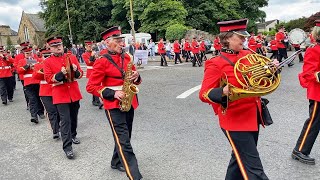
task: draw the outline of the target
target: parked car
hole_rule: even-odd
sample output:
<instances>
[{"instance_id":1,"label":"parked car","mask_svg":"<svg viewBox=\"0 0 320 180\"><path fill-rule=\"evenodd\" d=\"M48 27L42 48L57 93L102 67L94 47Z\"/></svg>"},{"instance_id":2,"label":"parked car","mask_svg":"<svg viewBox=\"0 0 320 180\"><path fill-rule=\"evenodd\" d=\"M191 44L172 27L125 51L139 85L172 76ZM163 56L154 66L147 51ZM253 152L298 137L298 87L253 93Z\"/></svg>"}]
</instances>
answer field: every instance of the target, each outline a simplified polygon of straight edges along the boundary
<instances>
[{"instance_id":1,"label":"parked car","mask_svg":"<svg viewBox=\"0 0 320 180\"><path fill-rule=\"evenodd\" d=\"M206 53L210 53L213 52L211 47L214 47L212 46L213 42L212 41L207 39L208 40L203 40L205 41Z\"/></svg>"}]
</instances>

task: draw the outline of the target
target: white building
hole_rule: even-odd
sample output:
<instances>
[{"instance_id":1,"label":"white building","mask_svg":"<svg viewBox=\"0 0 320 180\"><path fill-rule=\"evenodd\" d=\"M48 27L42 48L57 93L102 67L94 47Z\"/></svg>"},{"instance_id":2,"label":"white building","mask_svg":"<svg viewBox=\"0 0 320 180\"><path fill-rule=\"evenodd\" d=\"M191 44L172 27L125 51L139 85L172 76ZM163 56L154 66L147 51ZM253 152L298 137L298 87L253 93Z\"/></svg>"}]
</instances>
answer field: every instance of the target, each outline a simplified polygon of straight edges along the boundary
<instances>
[{"instance_id":1,"label":"white building","mask_svg":"<svg viewBox=\"0 0 320 180\"><path fill-rule=\"evenodd\" d=\"M275 28L278 23L279 25L279 20L276 19L274 20L267 21L263 23L259 23L257 24L258 32L268 32Z\"/></svg>"}]
</instances>

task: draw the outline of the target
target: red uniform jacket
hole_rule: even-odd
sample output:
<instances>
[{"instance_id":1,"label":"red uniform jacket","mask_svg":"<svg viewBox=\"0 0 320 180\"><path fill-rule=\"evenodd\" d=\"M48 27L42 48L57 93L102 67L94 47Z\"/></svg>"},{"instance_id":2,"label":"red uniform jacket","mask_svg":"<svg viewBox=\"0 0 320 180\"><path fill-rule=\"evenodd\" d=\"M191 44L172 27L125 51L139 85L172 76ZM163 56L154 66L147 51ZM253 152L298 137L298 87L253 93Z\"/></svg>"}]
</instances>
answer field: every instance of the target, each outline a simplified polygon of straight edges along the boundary
<instances>
[{"instance_id":1,"label":"red uniform jacket","mask_svg":"<svg viewBox=\"0 0 320 180\"><path fill-rule=\"evenodd\" d=\"M257 48L261 48L262 46L262 40L263 42L262 36L257 35L259 36L256 37L257 41Z\"/></svg>"},{"instance_id":2,"label":"red uniform jacket","mask_svg":"<svg viewBox=\"0 0 320 180\"><path fill-rule=\"evenodd\" d=\"M20 59L19 62L17 69L17 72L22 75L23 75L24 82L24 86L27 86L31 84L39 84L40 82L41 81L34 78L33 79L33 75L34 67L33 66L38 63L37 59L33 59L34 62L31 65L28 69L25 69L24 66L27 65L27 60L25 57L24 59ZM28 63L29 65L31 64L29 63Z\"/></svg>"},{"instance_id":3,"label":"red uniform jacket","mask_svg":"<svg viewBox=\"0 0 320 180\"><path fill-rule=\"evenodd\" d=\"M300 44L292 44L292 46L296 48L300 48Z\"/></svg>"},{"instance_id":4,"label":"red uniform jacket","mask_svg":"<svg viewBox=\"0 0 320 180\"><path fill-rule=\"evenodd\" d=\"M305 88L307 88L307 98L313 100L320 102L320 83L319 79L320 65L320 45L318 44L313 47L310 47L306 50L304 58L303 71L299 74L299 78L301 86Z\"/></svg>"},{"instance_id":5,"label":"red uniform jacket","mask_svg":"<svg viewBox=\"0 0 320 180\"><path fill-rule=\"evenodd\" d=\"M275 40L276 38L278 50L280 48L286 48L285 44L283 42L285 38L285 34L282 32L278 32L276 35Z\"/></svg>"},{"instance_id":6,"label":"red uniform jacket","mask_svg":"<svg viewBox=\"0 0 320 180\"><path fill-rule=\"evenodd\" d=\"M215 50L219 50L220 51L222 47L222 46L219 39L215 39L214 42L214 46Z\"/></svg>"},{"instance_id":7,"label":"red uniform jacket","mask_svg":"<svg viewBox=\"0 0 320 180\"><path fill-rule=\"evenodd\" d=\"M181 51L180 44L179 43L175 43L173 44L174 48L174 52L176 53L180 53Z\"/></svg>"},{"instance_id":8,"label":"red uniform jacket","mask_svg":"<svg viewBox=\"0 0 320 180\"><path fill-rule=\"evenodd\" d=\"M195 54L199 53L199 43L196 41L192 41L191 47L192 49L191 50L193 54Z\"/></svg>"},{"instance_id":9,"label":"red uniform jacket","mask_svg":"<svg viewBox=\"0 0 320 180\"><path fill-rule=\"evenodd\" d=\"M255 52L257 51L257 43L254 37L250 37L248 43L248 47Z\"/></svg>"},{"instance_id":10,"label":"red uniform jacket","mask_svg":"<svg viewBox=\"0 0 320 180\"><path fill-rule=\"evenodd\" d=\"M204 76L201 89L199 93L199 97L202 101L211 104L216 114L218 114L219 118L220 125L223 129L233 131L258 131L257 118L257 107L261 113L261 104L260 97L243 98L233 102L229 102L228 107L225 113L222 112L222 108L219 104L214 102L209 98L208 94L211 92L215 92L215 96L222 96L222 88L220 88L220 82L221 78L225 78L225 75L227 75L228 81L234 86L242 88L242 87L237 81L234 74L234 69L232 65L220 56L216 57L206 61L205 65ZM222 54L226 57L231 61L235 63L240 58L251 52L243 50L236 54L230 54L222 52ZM241 76L239 72L238 76ZM263 122L260 123L263 124Z\"/></svg>"},{"instance_id":11,"label":"red uniform jacket","mask_svg":"<svg viewBox=\"0 0 320 180\"><path fill-rule=\"evenodd\" d=\"M41 63L37 63L34 67L33 78L40 80L40 85L39 96L52 96L52 84L49 84L45 81L43 67L44 69L44 62L42 61Z\"/></svg>"},{"instance_id":12,"label":"red uniform jacket","mask_svg":"<svg viewBox=\"0 0 320 180\"><path fill-rule=\"evenodd\" d=\"M87 66L87 69L86 78L89 78L91 74L93 67L94 61L90 61L90 59L92 52L87 52L89 51L85 52L82 56ZM93 58L95 58L94 56Z\"/></svg>"},{"instance_id":13,"label":"red uniform jacket","mask_svg":"<svg viewBox=\"0 0 320 180\"><path fill-rule=\"evenodd\" d=\"M24 59L25 58L24 53L22 53L18 54L16 57L15 55L14 66L15 67L19 76L20 81L21 80L25 80L23 78L23 74L19 74L18 71L18 69L17 69L20 59Z\"/></svg>"},{"instance_id":14,"label":"red uniform jacket","mask_svg":"<svg viewBox=\"0 0 320 180\"><path fill-rule=\"evenodd\" d=\"M313 45L314 44L316 43L315 39L314 39L312 34L309 35L310 41Z\"/></svg>"},{"instance_id":15,"label":"red uniform jacket","mask_svg":"<svg viewBox=\"0 0 320 180\"><path fill-rule=\"evenodd\" d=\"M161 54L165 54L166 52L165 47L163 42L161 43L160 41L158 44L158 53Z\"/></svg>"},{"instance_id":16,"label":"red uniform jacket","mask_svg":"<svg viewBox=\"0 0 320 180\"><path fill-rule=\"evenodd\" d=\"M203 41L201 41L200 45L199 50L203 52L206 51L205 42Z\"/></svg>"},{"instance_id":17,"label":"red uniform jacket","mask_svg":"<svg viewBox=\"0 0 320 180\"><path fill-rule=\"evenodd\" d=\"M71 103L72 102L78 101L83 98L82 97L79 87L78 83L76 80L72 82L57 82L54 77L57 73L61 72L61 68L66 66L66 59L67 55L65 53L63 56L59 57L52 55L44 61L44 76L46 81L50 84L52 84L52 92L53 104ZM80 72L80 77L79 75L78 79L82 78L83 72L75 55L69 55L71 63L76 65L79 72Z\"/></svg>"},{"instance_id":18,"label":"red uniform jacket","mask_svg":"<svg viewBox=\"0 0 320 180\"><path fill-rule=\"evenodd\" d=\"M277 45L277 41L276 40L272 40L271 42L270 40L270 46L271 50L278 50Z\"/></svg>"},{"instance_id":19,"label":"red uniform jacket","mask_svg":"<svg viewBox=\"0 0 320 180\"><path fill-rule=\"evenodd\" d=\"M124 81L123 82L122 76L120 72L109 60L104 57L102 57L95 62L93 70L86 87L87 92L99 97L103 98L103 103L105 109L111 109L120 108L119 104L119 100L113 98L109 100L105 99L102 95L103 91L108 88L116 91L117 90L121 90L123 88L119 88L119 87L123 85ZM116 64L121 68L122 68L121 62L122 62L120 55L121 54L113 54L115 55L110 55ZM127 70L127 66L130 61L130 56L126 54L124 60L123 68L125 72ZM132 104L132 105L135 110L138 106L138 101L136 95L135 95L133 99ZM132 70L135 70L135 67L133 66ZM137 83L138 84L142 82L141 81ZM115 89L115 87L118 87L118 89Z\"/></svg>"},{"instance_id":20,"label":"red uniform jacket","mask_svg":"<svg viewBox=\"0 0 320 180\"><path fill-rule=\"evenodd\" d=\"M13 59L9 57L7 57L5 56L4 58L0 57L0 78L5 78L13 76L12 71L11 67L12 69Z\"/></svg>"},{"instance_id":21,"label":"red uniform jacket","mask_svg":"<svg viewBox=\"0 0 320 180\"><path fill-rule=\"evenodd\" d=\"M191 51L191 47L189 42L185 42L184 49L186 51Z\"/></svg>"}]
</instances>

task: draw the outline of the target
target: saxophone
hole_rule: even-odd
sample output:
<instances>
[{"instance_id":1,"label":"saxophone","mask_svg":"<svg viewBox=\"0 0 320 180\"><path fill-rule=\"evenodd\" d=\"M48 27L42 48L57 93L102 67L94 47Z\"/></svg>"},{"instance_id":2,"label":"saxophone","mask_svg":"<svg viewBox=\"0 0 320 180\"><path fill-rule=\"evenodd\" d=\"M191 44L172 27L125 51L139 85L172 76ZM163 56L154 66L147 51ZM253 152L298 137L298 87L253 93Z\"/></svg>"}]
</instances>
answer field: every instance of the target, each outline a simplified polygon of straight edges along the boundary
<instances>
[{"instance_id":1,"label":"saxophone","mask_svg":"<svg viewBox=\"0 0 320 180\"><path fill-rule=\"evenodd\" d=\"M123 112L128 112L131 108L132 102L134 95L138 93L139 91L138 87L135 85L133 83L129 78L131 77L133 73L132 71L133 61L133 57L129 54L128 54L130 57L130 61L127 66L127 69L125 73L124 82L122 89L122 90L125 94L125 96L120 102L120 110Z\"/></svg>"}]
</instances>

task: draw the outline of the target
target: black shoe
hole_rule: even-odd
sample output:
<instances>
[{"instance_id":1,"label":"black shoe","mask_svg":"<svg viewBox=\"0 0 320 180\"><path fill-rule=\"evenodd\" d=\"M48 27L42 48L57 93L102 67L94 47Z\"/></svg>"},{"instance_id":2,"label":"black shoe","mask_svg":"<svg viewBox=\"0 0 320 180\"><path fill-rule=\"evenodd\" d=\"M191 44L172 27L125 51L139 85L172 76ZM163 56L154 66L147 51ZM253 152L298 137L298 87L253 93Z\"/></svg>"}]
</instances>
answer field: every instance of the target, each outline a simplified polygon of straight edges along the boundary
<instances>
[{"instance_id":1,"label":"black shoe","mask_svg":"<svg viewBox=\"0 0 320 180\"><path fill-rule=\"evenodd\" d=\"M29 112L30 109L28 105L26 110L28 110Z\"/></svg>"},{"instance_id":2,"label":"black shoe","mask_svg":"<svg viewBox=\"0 0 320 180\"><path fill-rule=\"evenodd\" d=\"M100 106L102 104L99 102L93 101L92 104L94 106Z\"/></svg>"},{"instance_id":3,"label":"black shoe","mask_svg":"<svg viewBox=\"0 0 320 180\"><path fill-rule=\"evenodd\" d=\"M36 123L34 124L38 124L39 123L38 119L35 118L31 118L31 122Z\"/></svg>"},{"instance_id":4,"label":"black shoe","mask_svg":"<svg viewBox=\"0 0 320 180\"><path fill-rule=\"evenodd\" d=\"M102 109L103 108L103 104L102 103L99 107L99 109Z\"/></svg>"},{"instance_id":5,"label":"black shoe","mask_svg":"<svg viewBox=\"0 0 320 180\"><path fill-rule=\"evenodd\" d=\"M77 138L76 137L72 138L73 145L74 144L80 144L80 140Z\"/></svg>"},{"instance_id":6,"label":"black shoe","mask_svg":"<svg viewBox=\"0 0 320 180\"><path fill-rule=\"evenodd\" d=\"M289 62L288 67L292 67L294 64L295 63L290 63Z\"/></svg>"},{"instance_id":7,"label":"black shoe","mask_svg":"<svg viewBox=\"0 0 320 180\"><path fill-rule=\"evenodd\" d=\"M59 139L60 137L59 133L54 133L53 135L53 139Z\"/></svg>"},{"instance_id":8,"label":"black shoe","mask_svg":"<svg viewBox=\"0 0 320 180\"><path fill-rule=\"evenodd\" d=\"M3 101L2 103L3 105L7 105L7 101Z\"/></svg>"},{"instance_id":9,"label":"black shoe","mask_svg":"<svg viewBox=\"0 0 320 180\"><path fill-rule=\"evenodd\" d=\"M9 102L13 102L13 100L11 99L9 99Z\"/></svg>"},{"instance_id":10,"label":"black shoe","mask_svg":"<svg viewBox=\"0 0 320 180\"><path fill-rule=\"evenodd\" d=\"M302 153L298 151L297 151L294 149L291 156L294 160L297 160L303 163L310 165L315 165L315 159L310 157L308 156L310 155L305 155Z\"/></svg>"},{"instance_id":11,"label":"black shoe","mask_svg":"<svg viewBox=\"0 0 320 180\"><path fill-rule=\"evenodd\" d=\"M45 115L44 114L40 114L39 116L41 119L45 119Z\"/></svg>"},{"instance_id":12,"label":"black shoe","mask_svg":"<svg viewBox=\"0 0 320 180\"><path fill-rule=\"evenodd\" d=\"M125 168L121 165L116 166L112 165L111 166L112 169L116 169L122 172L125 172Z\"/></svg>"},{"instance_id":13,"label":"black shoe","mask_svg":"<svg viewBox=\"0 0 320 180\"><path fill-rule=\"evenodd\" d=\"M73 159L74 158L74 154L72 150L70 151L65 152L66 155L68 159Z\"/></svg>"}]
</instances>

